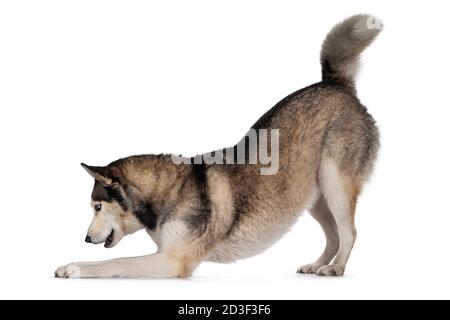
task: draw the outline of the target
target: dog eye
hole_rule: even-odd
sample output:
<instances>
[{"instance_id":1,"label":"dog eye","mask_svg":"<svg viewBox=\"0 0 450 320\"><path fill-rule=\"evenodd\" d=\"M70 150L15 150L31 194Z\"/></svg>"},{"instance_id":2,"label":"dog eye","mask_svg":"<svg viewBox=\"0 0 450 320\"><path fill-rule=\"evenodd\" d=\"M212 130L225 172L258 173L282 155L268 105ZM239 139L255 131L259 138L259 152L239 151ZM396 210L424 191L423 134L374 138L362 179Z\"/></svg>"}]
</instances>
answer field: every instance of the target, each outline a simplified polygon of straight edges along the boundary
<instances>
[{"instance_id":1,"label":"dog eye","mask_svg":"<svg viewBox=\"0 0 450 320\"><path fill-rule=\"evenodd\" d=\"M98 212L101 210L102 206L101 204L96 204L94 207L95 211Z\"/></svg>"}]
</instances>

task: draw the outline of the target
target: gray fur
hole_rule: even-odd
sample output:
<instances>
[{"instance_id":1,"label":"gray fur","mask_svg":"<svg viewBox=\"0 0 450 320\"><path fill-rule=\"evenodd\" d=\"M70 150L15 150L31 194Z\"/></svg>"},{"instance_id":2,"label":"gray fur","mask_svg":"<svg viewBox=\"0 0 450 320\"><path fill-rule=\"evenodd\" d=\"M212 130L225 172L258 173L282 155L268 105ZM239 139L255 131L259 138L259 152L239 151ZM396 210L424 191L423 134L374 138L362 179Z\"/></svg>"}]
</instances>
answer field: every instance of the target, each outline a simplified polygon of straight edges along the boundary
<instances>
[{"instance_id":1,"label":"gray fur","mask_svg":"<svg viewBox=\"0 0 450 320\"><path fill-rule=\"evenodd\" d=\"M349 18L332 29L325 40L322 50L323 81L293 93L279 102L253 125L254 129L279 129L279 171L274 175L261 175L259 170L264 164L174 164L169 155L134 156L116 161L105 167L85 167L95 179L102 182L102 187L118 189L129 209L119 205L115 206L116 213L124 222L118 223L121 227L115 234L126 234L137 230L136 224L146 229L158 245L158 253L152 256L91 264L74 264L58 269L57 276L106 277L110 276L137 277L162 276L189 276L201 261L229 262L257 254L268 248L282 236L305 210L309 210L322 227L326 235L327 245L323 254L316 262L299 268L299 272L323 275L343 275L356 235L354 217L357 198L372 169L379 146L378 131L374 120L356 96L354 77L359 56L380 31L364 29L368 16L360 15ZM104 195L115 197L111 192ZM256 140L248 143L260 143Z\"/></svg>"},{"instance_id":2,"label":"gray fur","mask_svg":"<svg viewBox=\"0 0 450 320\"><path fill-rule=\"evenodd\" d=\"M324 80L330 80L353 87L355 77L359 69L359 57L363 50L371 44L380 32L382 25L373 17L369 15L355 15L336 25L329 33L323 42L321 54L322 76Z\"/></svg>"}]
</instances>

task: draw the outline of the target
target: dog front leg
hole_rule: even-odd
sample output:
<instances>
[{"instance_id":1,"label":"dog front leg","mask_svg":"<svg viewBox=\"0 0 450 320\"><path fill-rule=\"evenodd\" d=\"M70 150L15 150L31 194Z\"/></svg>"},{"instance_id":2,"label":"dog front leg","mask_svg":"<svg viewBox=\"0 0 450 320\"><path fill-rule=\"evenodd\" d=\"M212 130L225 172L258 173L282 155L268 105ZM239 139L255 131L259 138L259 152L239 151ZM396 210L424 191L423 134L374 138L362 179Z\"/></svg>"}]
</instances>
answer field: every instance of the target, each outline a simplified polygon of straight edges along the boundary
<instances>
[{"instance_id":1,"label":"dog front leg","mask_svg":"<svg viewBox=\"0 0 450 320\"><path fill-rule=\"evenodd\" d=\"M124 258L98 262L74 263L58 268L55 273L55 277L62 278L141 278L160 277L164 278L185 277L189 276L191 272L185 272L189 269L183 262L184 259L180 259L161 253L157 253L152 255L138 257Z\"/></svg>"}]
</instances>

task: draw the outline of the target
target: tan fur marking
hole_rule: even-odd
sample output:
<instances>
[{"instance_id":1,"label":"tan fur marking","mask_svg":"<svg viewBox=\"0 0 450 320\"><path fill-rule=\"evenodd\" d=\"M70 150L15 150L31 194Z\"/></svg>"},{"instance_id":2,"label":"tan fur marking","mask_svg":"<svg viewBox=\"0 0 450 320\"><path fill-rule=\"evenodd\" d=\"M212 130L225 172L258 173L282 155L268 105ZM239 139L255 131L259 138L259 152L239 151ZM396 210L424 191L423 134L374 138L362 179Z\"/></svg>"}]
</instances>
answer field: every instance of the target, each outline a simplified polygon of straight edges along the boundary
<instances>
[{"instance_id":1,"label":"tan fur marking","mask_svg":"<svg viewBox=\"0 0 450 320\"><path fill-rule=\"evenodd\" d=\"M379 146L378 130L374 120L357 97L354 87L359 55L375 38L380 30L369 27L367 15L356 15L345 20L330 31L323 44L321 56L323 81L293 93L280 101L251 127L255 130L277 130L279 134L279 156L276 175L261 175L261 168L266 167L264 163L248 164L212 164L208 162L198 165L173 163L171 155L151 155L133 156L118 160L104 167L82 165L97 182L92 198L104 200L102 210L94 216L89 232L92 242L99 243L106 241L113 246L124 236L144 228L158 246L157 254L98 262L70 264L57 269L56 277L189 277L201 261L231 262L258 254L268 248L284 235L304 211L310 209L313 216L321 225L327 240L326 249L315 263L301 267L299 271L327 276L342 276L356 239L355 216L357 198L373 167ZM249 149L256 149L263 139L248 139Z\"/></svg>"}]
</instances>

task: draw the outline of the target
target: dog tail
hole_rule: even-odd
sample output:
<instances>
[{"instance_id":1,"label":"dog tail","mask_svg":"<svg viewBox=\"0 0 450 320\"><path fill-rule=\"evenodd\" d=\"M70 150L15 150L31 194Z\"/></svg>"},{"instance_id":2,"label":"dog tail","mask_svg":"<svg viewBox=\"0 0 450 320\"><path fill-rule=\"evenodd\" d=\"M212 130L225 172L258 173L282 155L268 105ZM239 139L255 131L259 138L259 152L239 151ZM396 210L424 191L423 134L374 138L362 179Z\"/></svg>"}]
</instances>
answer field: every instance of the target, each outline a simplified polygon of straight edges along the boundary
<instances>
[{"instance_id":1,"label":"dog tail","mask_svg":"<svg viewBox=\"0 0 450 320\"><path fill-rule=\"evenodd\" d=\"M326 37L322 45L321 55L322 81L330 81L344 85L354 90L355 80L359 67L359 58L364 49L371 44L380 32L382 28L382 23L373 16L360 14L348 18L333 27Z\"/></svg>"}]
</instances>

